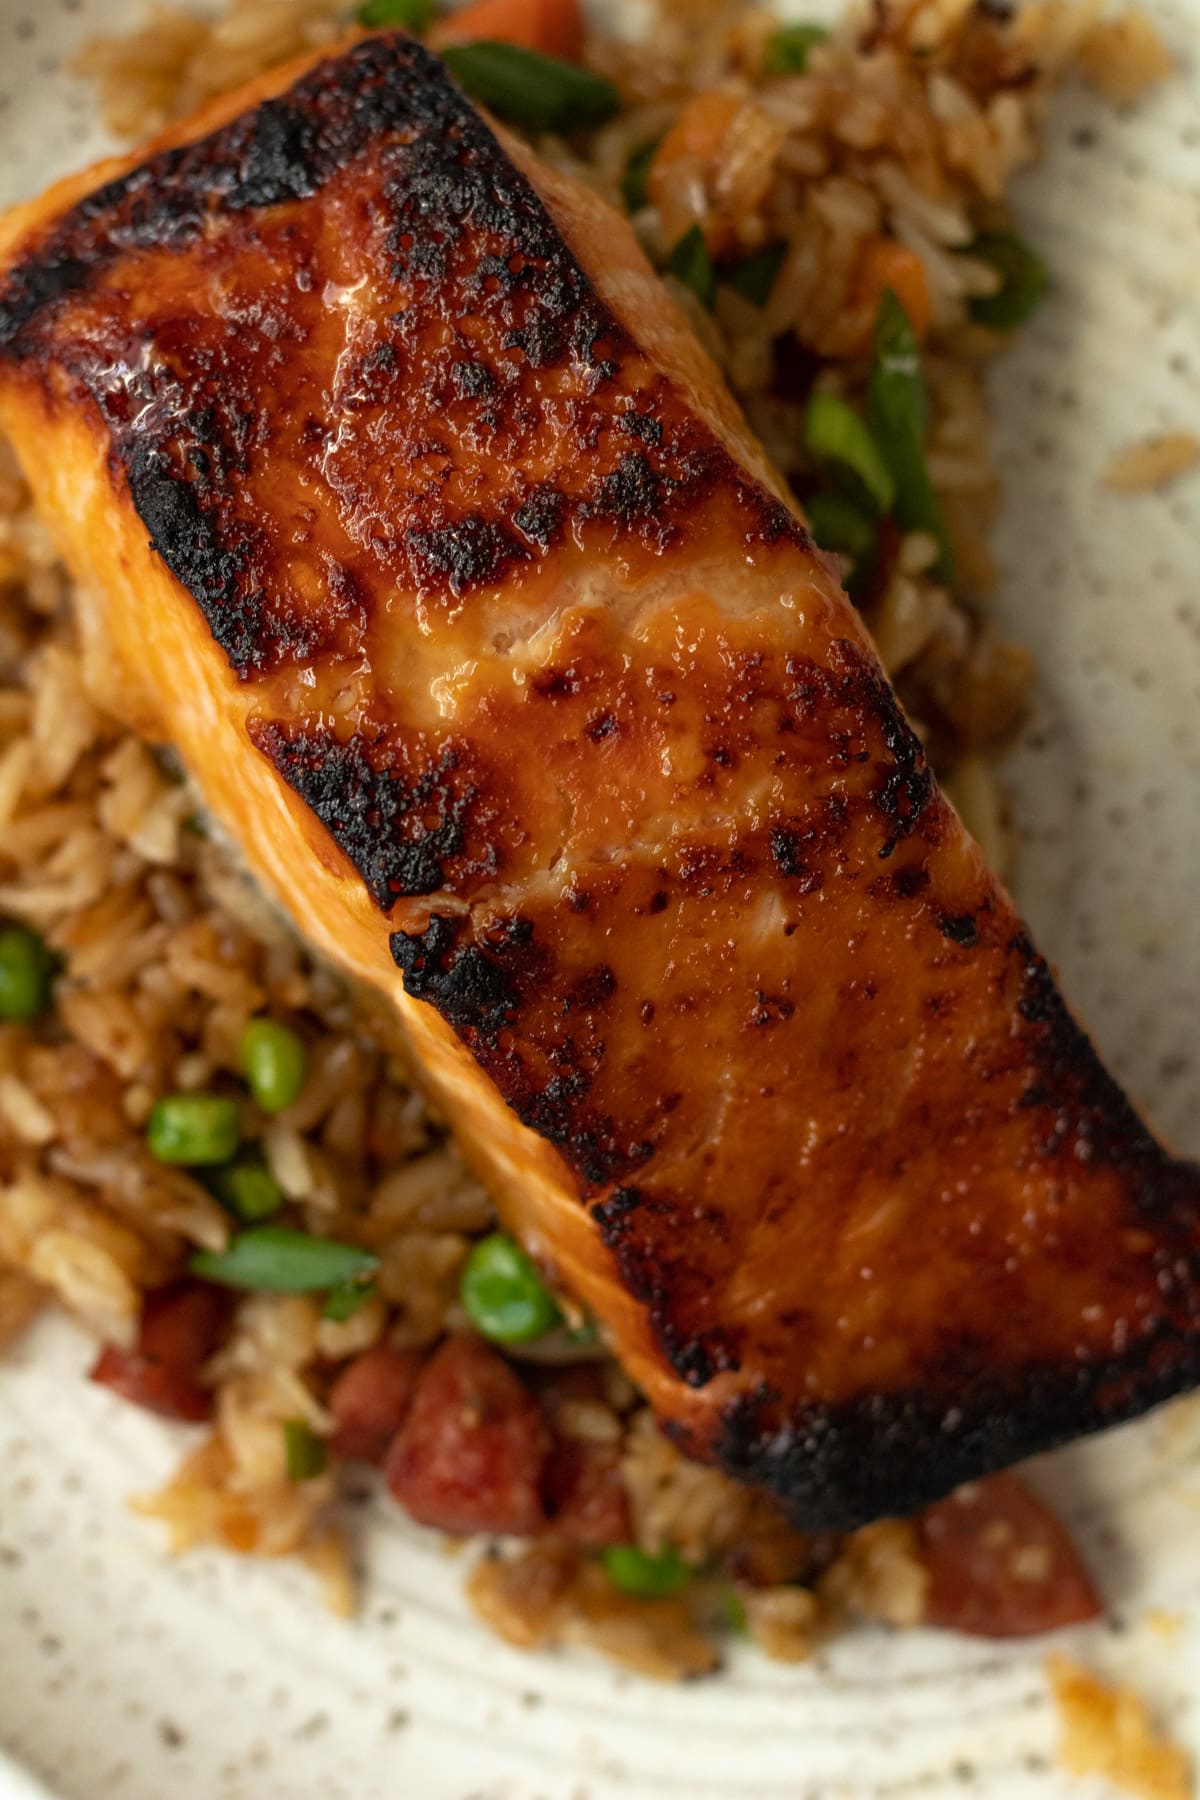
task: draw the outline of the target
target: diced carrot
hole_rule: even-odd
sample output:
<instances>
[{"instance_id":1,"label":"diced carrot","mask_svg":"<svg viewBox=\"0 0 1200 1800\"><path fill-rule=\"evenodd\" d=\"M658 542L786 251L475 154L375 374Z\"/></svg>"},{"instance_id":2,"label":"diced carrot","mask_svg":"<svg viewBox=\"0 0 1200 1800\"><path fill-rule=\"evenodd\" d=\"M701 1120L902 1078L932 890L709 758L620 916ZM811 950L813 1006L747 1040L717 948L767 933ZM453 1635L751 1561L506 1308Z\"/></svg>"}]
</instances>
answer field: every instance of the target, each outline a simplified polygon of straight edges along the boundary
<instances>
[{"instance_id":1,"label":"diced carrot","mask_svg":"<svg viewBox=\"0 0 1200 1800\"><path fill-rule=\"evenodd\" d=\"M903 305L918 341L924 340L929 328L931 311L929 288L921 260L913 250L891 238L879 237L870 242L860 257L852 285L851 298L853 304L865 307L873 324L879 300L886 290L891 289Z\"/></svg>"},{"instance_id":2,"label":"diced carrot","mask_svg":"<svg viewBox=\"0 0 1200 1800\"><path fill-rule=\"evenodd\" d=\"M433 48L481 40L500 41L570 61L578 61L582 51L583 25L578 0L474 0L438 22L428 35Z\"/></svg>"},{"instance_id":3,"label":"diced carrot","mask_svg":"<svg viewBox=\"0 0 1200 1800\"><path fill-rule=\"evenodd\" d=\"M649 202L658 209L664 238L669 244L677 240L690 225L697 222L693 208L696 198L710 190L719 172L726 136L743 103L738 97L721 91L702 92L689 101L660 143L648 170L646 189ZM709 250L717 254L725 247L726 232L717 222L700 220L705 224Z\"/></svg>"}]
</instances>

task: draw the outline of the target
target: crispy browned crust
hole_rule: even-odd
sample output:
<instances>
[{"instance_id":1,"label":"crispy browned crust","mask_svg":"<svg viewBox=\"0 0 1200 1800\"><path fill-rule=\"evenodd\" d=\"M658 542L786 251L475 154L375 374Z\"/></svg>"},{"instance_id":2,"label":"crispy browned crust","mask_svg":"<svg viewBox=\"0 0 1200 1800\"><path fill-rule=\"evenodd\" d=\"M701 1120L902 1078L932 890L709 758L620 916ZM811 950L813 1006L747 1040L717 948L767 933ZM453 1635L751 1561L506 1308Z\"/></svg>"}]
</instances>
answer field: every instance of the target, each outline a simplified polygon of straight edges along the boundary
<instances>
[{"instance_id":1,"label":"crispy browned crust","mask_svg":"<svg viewBox=\"0 0 1200 1800\"><path fill-rule=\"evenodd\" d=\"M604 301L537 193L426 51L401 36L365 40L203 140L165 149L46 224L24 245L0 294L0 384L36 385L48 409L88 408L105 443L116 497L129 496L159 556L193 597L253 704L239 740L305 802L367 886L409 995L438 1009L524 1125L553 1146L592 1222L596 1294L615 1279L651 1333L658 1412L686 1447L785 1495L809 1523L842 1526L930 1499L963 1478L1131 1414L1200 1379L1196 1246L1200 1175L1161 1150L1100 1064L928 771L918 742L801 524L731 453L727 440ZM302 916L306 869L288 898Z\"/></svg>"}]
</instances>

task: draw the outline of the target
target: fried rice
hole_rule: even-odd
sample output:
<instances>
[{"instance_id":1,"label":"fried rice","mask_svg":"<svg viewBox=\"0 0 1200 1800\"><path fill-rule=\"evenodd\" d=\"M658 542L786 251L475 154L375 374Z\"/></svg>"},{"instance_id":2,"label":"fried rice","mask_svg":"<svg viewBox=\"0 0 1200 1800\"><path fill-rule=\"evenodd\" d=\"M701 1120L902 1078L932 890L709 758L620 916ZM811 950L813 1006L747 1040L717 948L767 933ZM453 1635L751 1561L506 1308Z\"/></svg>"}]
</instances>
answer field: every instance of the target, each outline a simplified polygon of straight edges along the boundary
<instances>
[{"instance_id":1,"label":"fried rice","mask_svg":"<svg viewBox=\"0 0 1200 1800\"><path fill-rule=\"evenodd\" d=\"M337 1458L309 1480L289 1479L285 1423L328 1439L335 1424L326 1401L336 1372L379 1341L420 1351L465 1325L458 1280L472 1243L495 1226L490 1205L422 1098L394 1023L313 957L250 885L169 755L119 724L74 632L69 586L10 462L0 468L0 915L33 928L59 961L51 1016L35 1025L0 1025L0 1343L53 1300L111 1345L133 1345L145 1296L175 1279L192 1250L224 1247L231 1217L200 1179L151 1156L145 1127L156 1101L175 1092L215 1091L237 1100L243 1144L259 1147L295 1226L370 1249L380 1259L374 1298L338 1322L311 1295L249 1294L207 1371L214 1419L165 1490L135 1502L180 1551L198 1543L308 1559L338 1610L354 1604L336 1520ZM999 499L988 439L985 365L1008 338L972 319L972 300L995 292L997 270L970 253L981 232L1009 229L1006 186L1036 156L1038 125L1052 88L1076 64L1123 104L1167 71L1168 58L1140 12L1109 21L1092 0L1037 0L1014 17L973 0L911 0L848 19L794 75L763 75L771 13L711 0L663 0L648 40L590 39L586 59L620 89L620 114L579 141L541 140L541 151L625 206L631 157L657 144L647 194L634 196L633 225L659 267L691 226L726 264L776 246L775 271L759 303L722 281L711 309L667 273L780 470L803 501L815 478L803 423L811 393L862 396L878 289L866 273L879 243L902 245L925 293L929 471L955 559L954 585L938 577L939 545L926 531L898 535L860 602L883 657L956 802L995 862L1005 855L1003 809L988 759L1020 720L1033 673L1029 656L990 625L988 529ZM514 1645L585 1642L653 1676L697 1675L715 1666L731 1611L768 1656L797 1660L844 1620L866 1616L904 1628L923 1617L926 1578L913 1526L886 1521L839 1541L802 1539L772 1502L678 1456L615 1364L598 1348L535 1372L541 1402L559 1435L615 1448L634 1541L651 1555L668 1546L703 1573L680 1594L640 1599L616 1591L594 1556L551 1537L476 1557L467 1586L478 1615ZM293 54L334 41L350 22L340 0L234 0L212 20L157 5L142 31L89 45L79 60L115 133L137 136ZM239 1046L248 1021L264 1013L287 1024L305 1043L309 1070L300 1097L278 1114L263 1113L242 1084Z\"/></svg>"}]
</instances>

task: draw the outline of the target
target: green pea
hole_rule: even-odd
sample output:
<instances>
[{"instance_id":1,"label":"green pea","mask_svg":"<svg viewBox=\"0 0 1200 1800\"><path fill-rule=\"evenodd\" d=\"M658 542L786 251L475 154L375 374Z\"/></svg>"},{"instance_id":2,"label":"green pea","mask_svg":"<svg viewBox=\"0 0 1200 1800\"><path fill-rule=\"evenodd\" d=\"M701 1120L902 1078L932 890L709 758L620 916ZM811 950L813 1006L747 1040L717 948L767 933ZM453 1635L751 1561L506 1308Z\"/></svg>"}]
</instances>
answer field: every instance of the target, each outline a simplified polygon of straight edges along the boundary
<instances>
[{"instance_id":1,"label":"green pea","mask_svg":"<svg viewBox=\"0 0 1200 1800\"><path fill-rule=\"evenodd\" d=\"M692 1570L674 1549L668 1547L656 1555L652 1555L631 1544L610 1546L602 1553L603 1566L610 1582L623 1593L646 1598L671 1596L682 1590L691 1579Z\"/></svg>"},{"instance_id":2,"label":"green pea","mask_svg":"<svg viewBox=\"0 0 1200 1800\"><path fill-rule=\"evenodd\" d=\"M303 1421L288 1420L283 1422L287 1475L289 1482L298 1483L313 1479L323 1473L327 1465L327 1449L324 1441Z\"/></svg>"},{"instance_id":3,"label":"green pea","mask_svg":"<svg viewBox=\"0 0 1200 1800\"><path fill-rule=\"evenodd\" d=\"M56 966L55 958L38 935L22 926L10 925L0 929L0 1020L15 1023L31 1023L43 1015L49 1006L51 980Z\"/></svg>"},{"instance_id":4,"label":"green pea","mask_svg":"<svg viewBox=\"0 0 1200 1800\"><path fill-rule=\"evenodd\" d=\"M152 1155L161 1162L187 1166L211 1166L228 1163L238 1149L240 1130L238 1110L234 1101L217 1095L202 1093L184 1093L165 1097L154 1106L147 1125L147 1139Z\"/></svg>"},{"instance_id":5,"label":"green pea","mask_svg":"<svg viewBox=\"0 0 1200 1800\"><path fill-rule=\"evenodd\" d=\"M283 1193L259 1151L248 1147L230 1163L212 1170L205 1184L220 1203L238 1219L247 1223L270 1217L283 1205Z\"/></svg>"},{"instance_id":6,"label":"green pea","mask_svg":"<svg viewBox=\"0 0 1200 1800\"><path fill-rule=\"evenodd\" d=\"M291 1105L301 1094L306 1080L307 1058L303 1042L291 1029L275 1020L265 1018L251 1021L244 1032L241 1045L241 1061L244 1074L258 1104L268 1113L276 1113Z\"/></svg>"},{"instance_id":7,"label":"green pea","mask_svg":"<svg viewBox=\"0 0 1200 1800\"><path fill-rule=\"evenodd\" d=\"M499 1343L519 1344L544 1336L562 1322L562 1314L530 1258L511 1238L496 1232L477 1243L466 1260L460 1282L460 1301L480 1334Z\"/></svg>"}]
</instances>

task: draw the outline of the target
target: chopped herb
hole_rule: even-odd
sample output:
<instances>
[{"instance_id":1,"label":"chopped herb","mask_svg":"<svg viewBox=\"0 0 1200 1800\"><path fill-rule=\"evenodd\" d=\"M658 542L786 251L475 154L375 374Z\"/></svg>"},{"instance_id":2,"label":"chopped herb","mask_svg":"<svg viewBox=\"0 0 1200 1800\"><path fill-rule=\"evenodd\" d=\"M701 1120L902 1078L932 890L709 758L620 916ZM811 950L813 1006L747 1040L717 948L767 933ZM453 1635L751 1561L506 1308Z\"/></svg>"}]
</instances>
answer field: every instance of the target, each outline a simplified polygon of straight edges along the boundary
<instances>
[{"instance_id":1,"label":"chopped herb","mask_svg":"<svg viewBox=\"0 0 1200 1800\"><path fill-rule=\"evenodd\" d=\"M189 1266L194 1274L221 1284L243 1289L291 1293L322 1292L369 1277L378 1266L378 1257L364 1249L280 1226L253 1227L235 1236L224 1252L201 1251L192 1255Z\"/></svg>"},{"instance_id":2,"label":"chopped herb","mask_svg":"<svg viewBox=\"0 0 1200 1800\"><path fill-rule=\"evenodd\" d=\"M495 1232L475 1245L464 1264L460 1285L460 1299L473 1324L482 1335L499 1343L520 1344L542 1337L562 1323L561 1312L531 1259L511 1237Z\"/></svg>"},{"instance_id":3,"label":"chopped herb","mask_svg":"<svg viewBox=\"0 0 1200 1800\"><path fill-rule=\"evenodd\" d=\"M966 254L993 267L1001 277L999 289L991 295L973 297L968 305L971 317L977 322L997 331L1011 331L1026 321L1042 301L1048 282L1046 267L1040 255L1015 235L989 232L978 237L967 250Z\"/></svg>"},{"instance_id":4,"label":"chopped herb","mask_svg":"<svg viewBox=\"0 0 1200 1800\"><path fill-rule=\"evenodd\" d=\"M711 309L716 296L716 274L701 227L696 223L676 243L666 262L666 271L691 289L705 307Z\"/></svg>"},{"instance_id":5,"label":"chopped herb","mask_svg":"<svg viewBox=\"0 0 1200 1800\"><path fill-rule=\"evenodd\" d=\"M346 1282L332 1288L327 1297L322 1312L322 1318L335 1322L343 1322L351 1317L368 1302L376 1297L378 1290L373 1282Z\"/></svg>"},{"instance_id":6,"label":"chopped herb","mask_svg":"<svg viewBox=\"0 0 1200 1800\"><path fill-rule=\"evenodd\" d=\"M11 1023L33 1023L47 1011L50 1001L50 984L57 967L57 959L38 935L24 926L9 925L0 929L0 1020Z\"/></svg>"},{"instance_id":7,"label":"chopped herb","mask_svg":"<svg viewBox=\"0 0 1200 1800\"><path fill-rule=\"evenodd\" d=\"M833 478L849 485L856 499L864 499L874 512L882 514L889 512L896 498L896 484L879 448L863 420L848 404L832 395L815 392L809 400L806 416L806 445L810 454Z\"/></svg>"},{"instance_id":8,"label":"chopped herb","mask_svg":"<svg viewBox=\"0 0 1200 1800\"><path fill-rule=\"evenodd\" d=\"M877 529L875 520L849 500L839 494L824 492L806 497L803 504L813 536L821 548L846 557L855 563L871 555L876 545Z\"/></svg>"},{"instance_id":9,"label":"chopped herb","mask_svg":"<svg viewBox=\"0 0 1200 1800\"><path fill-rule=\"evenodd\" d=\"M692 1570L673 1548L667 1548L655 1555L648 1554L633 1544L610 1546L603 1552L602 1559L604 1569L612 1585L624 1593L645 1598L670 1596L681 1591L691 1579Z\"/></svg>"},{"instance_id":10,"label":"chopped herb","mask_svg":"<svg viewBox=\"0 0 1200 1800\"><path fill-rule=\"evenodd\" d=\"M727 1628L733 1633L740 1636L748 1636L748 1623L745 1605L736 1588L730 1587L724 1597L724 1605Z\"/></svg>"},{"instance_id":11,"label":"chopped herb","mask_svg":"<svg viewBox=\"0 0 1200 1800\"><path fill-rule=\"evenodd\" d=\"M446 48L442 58L469 95L507 119L533 130L569 132L602 123L619 109L619 95L613 83L571 63L503 42L487 40Z\"/></svg>"},{"instance_id":12,"label":"chopped herb","mask_svg":"<svg viewBox=\"0 0 1200 1800\"><path fill-rule=\"evenodd\" d=\"M829 30L818 23L798 23L779 28L767 42L762 65L762 73L769 76L796 75L804 73L812 48L828 40Z\"/></svg>"},{"instance_id":13,"label":"chopped herb","mask_svg":"<svg viewBox=\"0 0 1200 1800\"><path fill-rule=\"evenodd\" d=\"M250 1223L269 1217L283 1205L284 1195L258 1149L248 1147L239 1153L232 1162L211 1169L205 1179L205 1185L218 1201L239 1220Z\"/></svg>"},{"instance_id":14,"label":"chopped herb","mask_svg":"<svg viewBox=\"0 0 1200 1800\"><path fill-rule=\"evenodd\" d=\"M881 297L876 319L873 358L868 390L868 418L873 437L894 479L896 491L895 515L904 529L926 531L935 537L941 549L933 572L946 584L953 580L953 557L929 476L925 458L927 402L918 346L907 313L894 292L888 288Z\"/></svg>"},{"instance_id":15,"label":"chopped herb","mask_svg":"<svg viewBox=\"0 0 1200 1800\"><path fill-rule=\"evenodd\" d=\"M434 0L366 0L356 14L358 23L369 28L395 26L417 34L425 31L434 19L437 9Z\"/></svg>"},{"instance_id":16,"label":"chopped herb","mask_svg":"<svg viewBox=\"0 0 1200 1800\"><path fill-rule=\"evenodd\" d=\"M322 1475L327 1465L327 1450L324 1440L302 1421L288 1420L283 1422L287 1475L289 1482L301 1483Z\"/></svg>"},{"instance_id":17,"label":"chopped herb","mask_svg":"<svg viewBox=\"0 0 1200 1800\"><path fill-rule=\"evenodd\" d=\"M661 138L651 140L633 152L628 161L621 185L621 191L627 207L631 213L638 211L647 204L647 188L649 172L660 143Z\"/></svg>"},{"instance_id":18,"label":"chopped herb","mask_svg":"<svg viewBox=\"0 0 1200 1800\"><path fill-rule=\"evenodd\" d=\"M237 1105L232 1099L207 1093L191 1092L167 1096L156 1103L150 1114L146 1130L148 1146L156 1160L171 1165L205 1167L229 1163L239 1147L240 1123Z\"/></svg>"},{"instance_id":19,"label":"chopped herb","mask_svg":"<svg viewBox=\"0 0 1200 1800\"><path fill-rule=\"evenodd\" d=\"M754 305L764 307L770 295L786 254L786 245L774 244L759 250L734 267L722 272L722 280Z\"/></svg>"}]
</instances>

